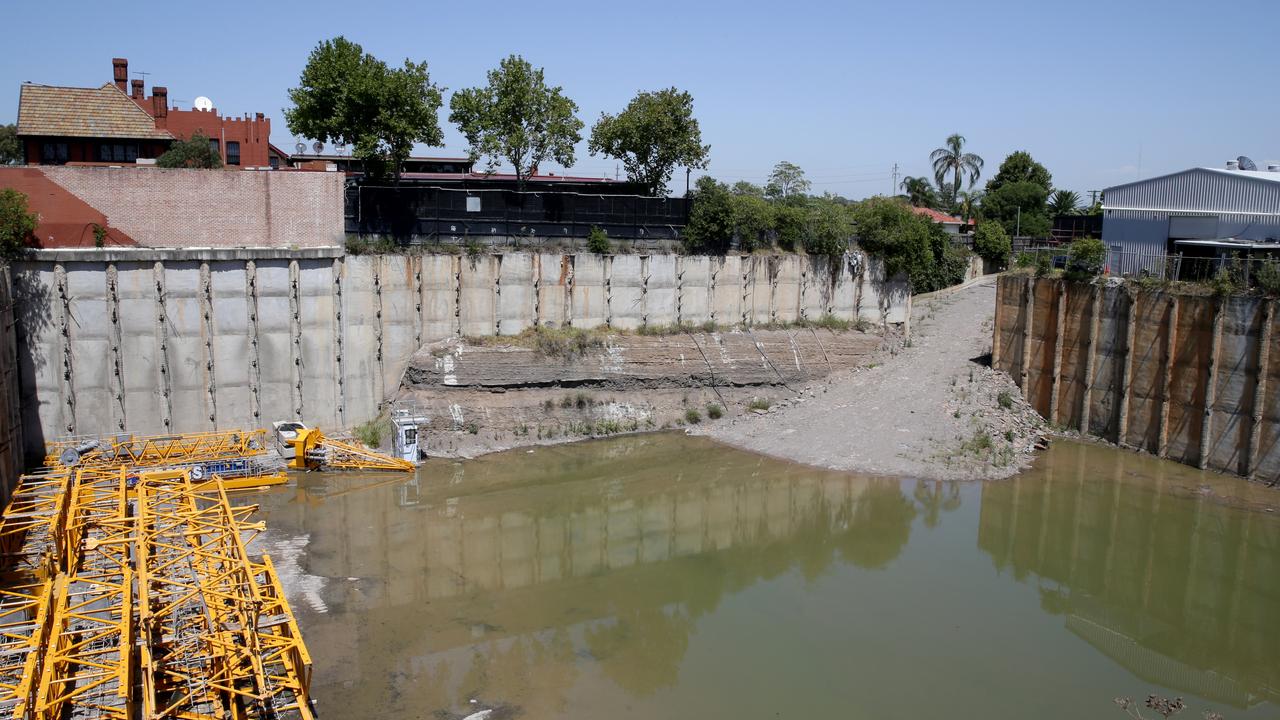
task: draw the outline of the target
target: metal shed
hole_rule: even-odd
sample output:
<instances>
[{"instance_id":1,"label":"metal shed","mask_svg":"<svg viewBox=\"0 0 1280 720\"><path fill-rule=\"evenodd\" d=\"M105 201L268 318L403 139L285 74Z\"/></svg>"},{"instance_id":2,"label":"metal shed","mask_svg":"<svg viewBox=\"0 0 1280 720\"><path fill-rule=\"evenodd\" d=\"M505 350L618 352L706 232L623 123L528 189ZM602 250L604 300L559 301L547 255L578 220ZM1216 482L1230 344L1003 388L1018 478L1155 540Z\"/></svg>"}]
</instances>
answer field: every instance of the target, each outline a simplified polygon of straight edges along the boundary
<instances>
[{"instance_id":1,"label":"metal shed","mask_svg":"<svg viewBox=\"0 0 1280 720\"><path fill-rule=\"evenodd\" d=\"M1110 268L1113 273L1135 272L1145 268L1154 270L1167 254L1176 252L1175 243L1180 240L1232 239L1257 243L1280 243L1280 167L1271 164L1266 171L1206 168L1196 168L1107 188L1104 195L1103 239L1111 251Z\"/></svg>"}]
</instances>

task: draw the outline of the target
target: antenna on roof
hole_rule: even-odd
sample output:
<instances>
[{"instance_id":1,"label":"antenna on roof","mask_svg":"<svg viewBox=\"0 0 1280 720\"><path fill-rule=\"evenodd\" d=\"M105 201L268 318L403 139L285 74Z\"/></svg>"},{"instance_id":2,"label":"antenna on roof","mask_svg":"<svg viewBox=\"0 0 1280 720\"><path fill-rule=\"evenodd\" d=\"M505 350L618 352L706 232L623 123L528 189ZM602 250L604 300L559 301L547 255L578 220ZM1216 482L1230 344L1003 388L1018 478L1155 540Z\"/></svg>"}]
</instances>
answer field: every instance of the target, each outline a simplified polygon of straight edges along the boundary
<instances>
[{"instance_id":1,"label":"antenna on roof","mask_svg":"<svg viewBox=\"0 0 1280 720\"><path fill-rule=\"evenodd\" d=\"M334 150L339 156L343 155L346 150L346 145L340 142L334 145Z\"/></svg>"},{"instance_id":2,"label":"antenna on roof","mask_svg":"<svg viewBox=\"0 0 1280 720\"><path fill-rule=\"evenodd\" d=\"M1257 167L1254 161L1246 156L1240 155L1237 159L1240 170L1256 171Z\"/></svg>"}]
</instances>

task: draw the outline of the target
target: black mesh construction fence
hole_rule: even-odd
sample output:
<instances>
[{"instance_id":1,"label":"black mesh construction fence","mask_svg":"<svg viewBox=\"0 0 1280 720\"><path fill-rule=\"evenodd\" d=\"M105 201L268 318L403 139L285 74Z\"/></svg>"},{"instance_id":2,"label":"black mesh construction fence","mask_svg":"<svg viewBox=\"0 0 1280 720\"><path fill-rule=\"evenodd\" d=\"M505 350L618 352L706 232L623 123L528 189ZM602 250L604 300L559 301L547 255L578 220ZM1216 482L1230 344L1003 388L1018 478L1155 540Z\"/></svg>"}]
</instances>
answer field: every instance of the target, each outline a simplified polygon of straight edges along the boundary
<instances>
[{"instance_id":1,"label":"black mesh construction fence","mask_svg":"<svg viewBox=\"0 0 1280 720\"><path fill-rule=\"evenodd\" d=\"M522 192L514 190L471 190L424 186L383 187L351 185L346 196L346 233L359 235L391 237L403 243L423 243L464 239L468 237L585 238L594 226L603 230L612 239L645 240L680 239L687 223L689 202L686 198L665 198L552 191Z\"/></svg>"}]
</instances>

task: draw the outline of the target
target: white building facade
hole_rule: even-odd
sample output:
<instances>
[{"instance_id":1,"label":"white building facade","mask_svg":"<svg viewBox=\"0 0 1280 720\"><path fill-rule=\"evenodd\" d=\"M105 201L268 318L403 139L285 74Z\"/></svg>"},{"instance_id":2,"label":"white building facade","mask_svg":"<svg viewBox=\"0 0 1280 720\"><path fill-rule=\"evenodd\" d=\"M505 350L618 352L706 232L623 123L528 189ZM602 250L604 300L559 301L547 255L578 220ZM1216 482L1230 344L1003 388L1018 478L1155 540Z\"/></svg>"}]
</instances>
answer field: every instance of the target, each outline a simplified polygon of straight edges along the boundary
<instances>
[{"instance_id":1,"label":"white building facade","mask_svg":"<svg viewBox=\"0 0 1280 720\"><path fill-rule=\"evenodd\" d=\"M1110 250L1109 266L1112 273L1132 273L1145 268L1154 269L1166 254L1177 254L1185 245L1177 241L1199 241L1197 245L1215 244L1246 247L1275 243L1280 250L1280 167L1273 165L1266 171L1205 168L1196 168L1107 188L1104 195L1103 240Z\"/></svg>"}]
</instances>

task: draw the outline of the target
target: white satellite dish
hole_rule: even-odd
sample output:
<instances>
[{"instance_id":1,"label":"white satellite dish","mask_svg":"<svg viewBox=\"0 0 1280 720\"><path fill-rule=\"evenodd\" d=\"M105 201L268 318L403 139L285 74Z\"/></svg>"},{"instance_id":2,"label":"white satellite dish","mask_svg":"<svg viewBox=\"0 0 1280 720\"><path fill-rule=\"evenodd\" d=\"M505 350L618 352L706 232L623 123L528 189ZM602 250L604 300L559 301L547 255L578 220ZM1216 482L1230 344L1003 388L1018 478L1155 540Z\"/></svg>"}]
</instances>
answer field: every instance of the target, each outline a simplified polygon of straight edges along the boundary
<instances>
[{"instance_id":1,"label":"white satellite dish","mask_svg":"<svg viewBox=\"0 0 1280 720\"><path fill-rule=\"evenodd\" d=\"M322 153L324 148L324 144L319 141L315 141L312 146L314 153L318 155Z\"/></svg>"},{"instance_id":2,"label":"white satellite dish","mask_svg":"<svg viewBox=\"0 0 1280 720\"><path fill-rule=\"evenodd\" d=\"M305 143L301 142L297 142L295 145L295 150L297 154L303 154L306 149Z\"/></svg>"},{"instance_id":3,"label":"white satellite dish","mask_svg":"<svg viewBox=\"0 0 1280 720\"><path fill-rule=\"evenodd\" d=\"M207 111L213 110L214 106L212 100L205 96L198 96L193 102L193 107L198 110Z\"/></svg>"}]
</instances>

